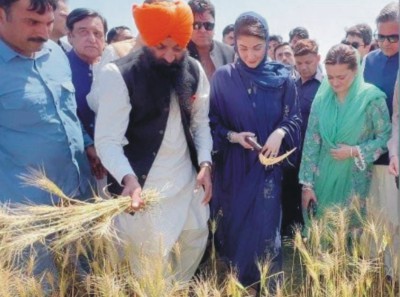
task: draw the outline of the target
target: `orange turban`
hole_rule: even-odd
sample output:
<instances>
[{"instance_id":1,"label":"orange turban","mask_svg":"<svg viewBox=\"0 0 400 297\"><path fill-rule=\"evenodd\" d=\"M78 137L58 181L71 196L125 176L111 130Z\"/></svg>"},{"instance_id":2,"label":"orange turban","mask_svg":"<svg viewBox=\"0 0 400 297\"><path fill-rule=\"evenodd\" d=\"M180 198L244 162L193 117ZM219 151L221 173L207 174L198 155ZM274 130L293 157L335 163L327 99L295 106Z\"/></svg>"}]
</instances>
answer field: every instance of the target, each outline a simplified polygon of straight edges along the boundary
<instances>
[{"instance_id":1,"label":"orange turban","mask_svg":"<svg viewBox=\"0 0 400 297\"><path fill-rule=\"evenodd\" d=\"M133 16L137 27L142 38L146 45L151 46L156 46L168 37L172 38L181 48L185 48L187 45L192 35L193 29L193 15L190 6L181 0L171 2L156 2L151 4L133 5Z\"/></svg>"}]
</instances>

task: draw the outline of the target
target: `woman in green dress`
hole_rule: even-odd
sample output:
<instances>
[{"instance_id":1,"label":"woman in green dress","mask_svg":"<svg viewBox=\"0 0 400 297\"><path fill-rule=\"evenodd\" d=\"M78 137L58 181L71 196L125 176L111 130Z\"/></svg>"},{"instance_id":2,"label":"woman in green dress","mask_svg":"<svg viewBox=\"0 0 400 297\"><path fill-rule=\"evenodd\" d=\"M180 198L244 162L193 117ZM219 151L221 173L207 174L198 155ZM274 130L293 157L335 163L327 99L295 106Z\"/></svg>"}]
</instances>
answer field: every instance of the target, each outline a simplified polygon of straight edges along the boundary
<instances>
[{"instance_id":1,"label":"woman in green dress","mask_svg":"<svg viewBox=\"0 0 400 297\"><path fill-rule=\"evenodd\" d=\"M318 205L317 218L321 215L326 208L335 205L347 206L355 195L362 199L367 197L370 185L372 164L379 156L387 150L386 145L391 131L389 115L385 100L385 94L373 85L364 82L356 49L347 45L342 44L331 47L326 57L325 62L327 76L321 85L312 104L309 121L306 133L299 175L300 182L303 186L302 197L302 204L303 210L308 208L311 200Z\"/></svg>"}]
</instances>

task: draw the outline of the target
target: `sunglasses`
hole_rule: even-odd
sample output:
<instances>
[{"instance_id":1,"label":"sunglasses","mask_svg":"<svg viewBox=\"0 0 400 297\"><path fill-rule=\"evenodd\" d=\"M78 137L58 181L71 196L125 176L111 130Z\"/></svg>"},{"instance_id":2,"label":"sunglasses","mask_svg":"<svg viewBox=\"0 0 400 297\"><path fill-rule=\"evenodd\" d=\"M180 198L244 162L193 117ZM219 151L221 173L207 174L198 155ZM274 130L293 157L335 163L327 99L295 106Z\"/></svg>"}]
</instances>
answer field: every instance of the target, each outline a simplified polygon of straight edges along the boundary
<instances>
[{"instance_id":1,"label":"sunglasses","mask_svg":"<svg viewBox=\"0 0 400 297\"><path fill-rule=\"evenodd\" d=\"M391 43L395 43L399 41L399 35L397 34L390 35L374 34L374 38L379 42L384 42L386 38L388 42Z\"/></svg>"},{"instance_id":2,"label":"sunglasses","mask_svg":"<svg viewBox=\"0 0 400 297\"><path fill-rule=\"evenodd\" d=\"M365 46L364 44L360 44L357 42L342 41L342 44L349 45L356 49L357 49L362 46L364 47Z\"/></svg>"},{"instance_id":3,"label":"sunglasses","mask_svg":"<svg viewBox=\"0 0 400 297\"><path fill-rule=\"evenodd\" d=\"M212 31L214 29L215 25L215 23L209 22L194 22L193 25L193 29L196 30L200 30L203 26L204 28L204 29L208 31Z\"/></svg>"}]
</instances>

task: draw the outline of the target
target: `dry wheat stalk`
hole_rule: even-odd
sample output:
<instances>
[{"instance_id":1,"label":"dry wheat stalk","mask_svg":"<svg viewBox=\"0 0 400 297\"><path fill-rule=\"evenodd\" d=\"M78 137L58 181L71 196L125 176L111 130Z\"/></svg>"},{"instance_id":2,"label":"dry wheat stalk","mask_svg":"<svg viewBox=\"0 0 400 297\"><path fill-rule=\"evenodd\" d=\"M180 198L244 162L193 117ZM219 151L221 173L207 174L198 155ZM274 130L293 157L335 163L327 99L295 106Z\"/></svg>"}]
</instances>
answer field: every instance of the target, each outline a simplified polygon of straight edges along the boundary
<instances>
[{"instance_id":1,"label":"dry wheat stalk","mask_svg":"<svg viewBox=\"0 0 400 297\"><path fill-rule=\"evenodd\" d=\"M116 238L116 232L113 227L113 219L118 215L124 212L130 207L131 201L131 197L117 197L117 199L104 199L96 196L88 201L81 201L68 197L51 181L45 176L43 172L32 170L29 176L22 176L26 184L33 185L54 195L61 198L62 202L59 206L53 205L2 205L0 208L0 240L0 251L12 251L16 253L21 252L28 246L32 245L36 242L43 242L51 237L50 242L51 247L57 250L82 238L88 236L91 238L105 238L109 239ZM142 198L145 203L144 210L147 210L156 204L160 199L160 193L156 190L152 189L142 190Z\"/></svg>"}]
</instances>

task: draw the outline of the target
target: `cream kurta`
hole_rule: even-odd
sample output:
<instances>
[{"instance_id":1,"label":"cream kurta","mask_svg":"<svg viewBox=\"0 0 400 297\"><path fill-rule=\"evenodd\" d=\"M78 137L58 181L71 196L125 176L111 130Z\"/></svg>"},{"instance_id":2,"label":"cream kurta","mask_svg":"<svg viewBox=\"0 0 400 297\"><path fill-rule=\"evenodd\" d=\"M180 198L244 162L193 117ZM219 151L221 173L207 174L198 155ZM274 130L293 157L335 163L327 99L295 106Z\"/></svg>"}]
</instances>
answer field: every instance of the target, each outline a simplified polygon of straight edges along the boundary
<instances>
[{"instance_id":1,"label":"cream kurta","mask_svg":"<svg viewBox=\"0 0 400 297\"><path fill-rule=\"evenodd\" d=\"M117 224L122 232L122 237L127 240L128 244L134 252L131 256L131 263L140 274L141 270L137 255L144 254L150 257L157 254L161 249L163 257L169 257L174 245L178 240L183 230L192 230L200 245L196 249L191 251L191 257L186 257L185 264L183 259L177 259L186 270L191 267L191 275L183 276L184 280L189 280L195 271L203 253L207 238L207 221L209 217L209 207L201 204L204 194L203 190L195 191L196 173L190 160L189 151L182 126L179 107L175 95L171 101L170 112L164 138L155 160L147 177L144 189L148 188L159 189L162 195L162 201L150 211L139 213L134 215L124 214L118 218ZM186 231L185 237L190 236ZM182 253L187 252L182 249Z\"/></svg>"},{"instance_id":2,"label":"cream kurta","mask_svg":"<svg viewBox=\"0 0 400 297\"><path fill-rule=\"evenodd\" d=\"M191 162L181 120L180 111L176 95L171 95L170 111L162 143L154 162L148 174L144 188L155 188L161 190L162 198L160 203L148 212L137 213L133 216L126 214L121 215L116 222L121 231L121 235L126 241L132 267L138 275L143 270L139 266L140 255L144 254L155 260L161 254L164 260L168 259L173 261L163 261L165 265L164 269L166 276L174 275L177 280L188 281L193 275L199 263L204 251L208 234L207 225L209 214L209 207L201 204L204 194L202 189L195 191L196 179L196 173ZM98 98L94 98L99 104L96 121L95 138L95 145L99 156L103 164L120 184L126 174L135 174L123 152L123 146L129 143L125 136L129 121L129 115L132 108L125 83L116 65L108 64L100 70L93 93ZM200 67L200 75L199 84L192 107L191 122L190 128L198 155L198 162L211 161L212 140L210 132L208 115L209 109L209 85L204 72ZM177 242L180 248L178 260L171 252ZM168 271L168 264L172 264L174 272Z\"/></svg>"}]
</instances>

